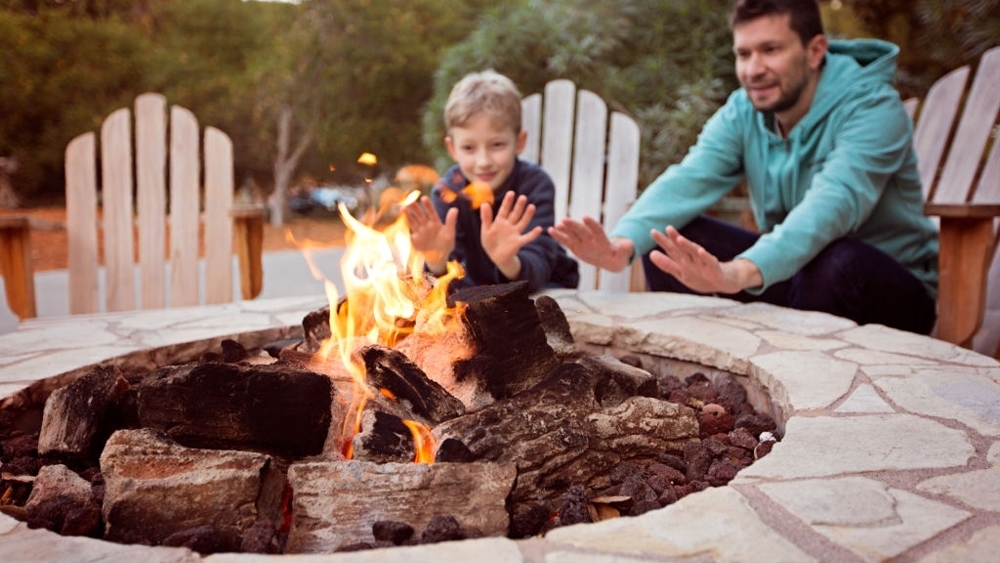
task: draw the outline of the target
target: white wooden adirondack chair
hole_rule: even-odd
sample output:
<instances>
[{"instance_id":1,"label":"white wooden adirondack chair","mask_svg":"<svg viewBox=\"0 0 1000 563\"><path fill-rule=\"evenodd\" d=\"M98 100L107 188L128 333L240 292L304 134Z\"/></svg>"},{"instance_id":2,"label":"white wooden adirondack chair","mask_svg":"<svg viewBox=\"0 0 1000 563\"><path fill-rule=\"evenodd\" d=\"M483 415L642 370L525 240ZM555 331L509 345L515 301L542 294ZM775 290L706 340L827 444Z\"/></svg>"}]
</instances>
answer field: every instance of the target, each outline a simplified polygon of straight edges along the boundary
<instances>
[{"instance_id":1,"label":"white wooden adirondack chair","mask_svg":"<svg viewBox=\"0 0 1000 563\"><path fill-rule=\"evenodd\" d=\"M67 145L65 166L69 268L70 314L102 311L99 294L98 227L102 224L106 288L103 310L112 311L165 307L169 293L169 306L190 306L200 304L199 263L199 225L202 215L201 137L197 120L189 110L175 105L169 111L169 138L165 96L155 93L138 95L135 104L134 160L132 118L128 108L119 109L107 116L101 128L100 163L97 158L95 133L89 132L76 137ZM232 254L235 218L241 274L241 292L246 300L255 297L261 290L260 262L263 213L260 209L233 210L233 169L232 144L227 134L210 126L204 133L204 169L205 303L225 303L233 300ZM169 235L170 282L168 291L165 257L168 231ZM139 284L135 282L135 240L138 240ZM102 190L98 194L98 163ZM100 201L103 213L97 214Z\"/></svg>"},{"instance_id":2,"label":"white wooden adirondack chair","mask_svg":"<svg viewBox=\"0 0 1000 563\"><path fill-rule=\"evenodd\" d=\"M525 97L522 102L522 128L527 131L527 145L521 156L525 160L540 164L552 178L556 188L555 218L557 222L568 215L578 219L587 215L599 220L609 231L637 198L640 136L638 124L630 117L620 112L612 112L609 121L607 104L592 91L578 90L572 81L561 79L547 83L543 94L537 93ZM579 289L584 290L597 289L613 291L628 291L632 285L633 271L641 278L641 261L638 269L614 273L602 271L581 261Z\"/></svg>"},{"instance_id":3,"label":"white wooden adirondack chair","mask_svg":"<svg viewBox=\"0 0 1000 563\"><path fill-rule=\"evenodd\" d=\"M1000 260L995 258L1000 221L1000 136L997 123L1000 112L1000 47L988 51L981 57L974 81L966 88L971 71L968 66L958 68L935 82L922 104L916 99L906 101L907 110L916 118L914 145L919 161L919 169L925 192L925 213L940 220L940 277L937 337L1000 358Z\"/></svg>"}]
</instances>

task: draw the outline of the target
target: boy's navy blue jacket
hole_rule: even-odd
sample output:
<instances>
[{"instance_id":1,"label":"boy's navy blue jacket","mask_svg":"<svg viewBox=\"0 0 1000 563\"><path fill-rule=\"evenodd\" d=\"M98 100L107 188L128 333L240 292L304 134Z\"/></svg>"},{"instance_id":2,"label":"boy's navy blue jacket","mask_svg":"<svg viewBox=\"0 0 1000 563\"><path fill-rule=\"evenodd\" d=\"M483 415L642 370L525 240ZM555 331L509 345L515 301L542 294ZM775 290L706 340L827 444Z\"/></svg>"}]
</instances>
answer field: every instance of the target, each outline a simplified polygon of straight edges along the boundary
<instances>
[{"instance_id":1,"label":"boy's navy blue jacket","mask_svg":"<svg viewBox=\"0 0 1000 563\"><path fill-rule=\"evenodd\" d=\"M576 288L579 282L578 265L559 243L549 236L546 229L554 225L554 185L550 177L538 166L518 159L511 174L499 192L494 194L493 216L507 191L526 196L529 203L535 204L536 210L527 231L541 225L545 231L535 240L521 248L518 254L521 264L520 280L526 280L531 292L547 287L559 287ZM456 229L456 246L449 260L458 262L465 268L466 278L457 282L461 286L504 283L519 280L508 280L488 257L481 244L481 222L479 209L473 210L469 199L461 195L451 203L446 203L442 197L443 188L459 194L469 183L456 164L443 175L433 189L432 196L433 205L442 221L450 208L457 207L459 211Z\"/></svg>"}]
</instances>

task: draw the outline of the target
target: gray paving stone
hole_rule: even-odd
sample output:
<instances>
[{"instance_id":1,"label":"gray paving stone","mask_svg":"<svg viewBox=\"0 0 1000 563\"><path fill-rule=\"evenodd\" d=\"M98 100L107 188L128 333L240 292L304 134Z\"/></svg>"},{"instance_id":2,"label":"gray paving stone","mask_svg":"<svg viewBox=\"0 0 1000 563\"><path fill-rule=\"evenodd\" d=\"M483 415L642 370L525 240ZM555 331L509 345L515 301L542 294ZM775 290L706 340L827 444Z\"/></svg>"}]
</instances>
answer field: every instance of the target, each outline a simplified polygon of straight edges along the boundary
<instances>
[{"instance_id":1,"label":"gray paving stone","mask_svg":"<svg viewBox=\"0 0 1000 563\"><path fill-rule=\"evenodd\" d=\"M880 325L864 325L839 333L837 337L865 348L939 360L952 363L975 366L994 367L998 365L997 360L928 336L922 336L904 331L893 329Z\"/></svg>"},{"instance_id":2,"label":"gray paving stone","mask_svg":"<svg viewBox=\"0 0 1000 563\"><path fill-rule=\"evenodd\" d=\"M756 356L753 360L754 364L767 371L785 387L788 399L794 405L796 410L806 410L826 408L847 394L850 389L857 371L857 364L835 359L821 352L805 351L800 352L786 351Z\"/></svg>"},{"instance_id":3,"label":"gray paving stone","mask_svg":"<svg viewBox=\"0 0 1000 563\"><path fill-rule=\"evenodd\" d=\"M987 461L994 465L1000 465L1000 442L994 442L990 447L987 456Z\"/></svg>"},{"instance_id":4,"label":"gray paving stone","mask_svg":"<svg viewBox=\"0 0 1000 563\"><path fill-rule=\"evenodd\" d=\"M868 471L922 469L964 466L976 451L963 431L949 428L935 421L903 414L816 418L794 417L787 422L785 436L770 454L738 473L734 483L751 478L784 479L803 477L831 476Z\"/></svg>"},{"instance_id":5,"label":"gray paving stone","mask_svg":"<svg viewBox=\"0 0 1000 563\"><path fill-rule=\"evenodd\" d=\"M655 338L651 336L643 351L651 353L667 350L671 353L689 361L701 362L724 369L729 369L727 365L733 362L726 358L743 359L754 355L760 347L761 339L749 331L733 328L718 322L697 317L674 317L668 320L640 320L629 324L636 329L661 338Z\"/></svg>"},{"instance_id":6,"label":"gray paving stone","mask_svg":"<svg viewBox=\"0 0 1000 563\"><path fill-rule=\"evenodd\" d=\"M829 539L855 552L868 561L881 561L895 556L970 517L971 513L898 489L891 488L878 481L857 477L839 479L815 480L762 484L759 489Z\"/></svg>"},{"instance_id":7,"label":"gray paving stone","mask_svg":"<svg viewBox=\"0 0 1000 563\"><path fill-rule=\"evenodd\" d=\"M919 365L935 365L937 361L914 356L852 347L844 350L839 350L834 354L837 358L863 365L879 365L883 364L892 365L904 365L908 366Z\"/></svg>"},{"instance_id":8,"label":"gray paving stone","mask_svg":"<svg viewBox=\"0 0 1000 563\"><path fill-rule=\"evenodd\" d=\"M890 413L895 412L894 408L879 396L874 387L869 384L859 384L844 401L833 412L844 414L867 414Z\"/></svg>"},{"instance_id":9,"label":"gray paving stone","mask_svg":"<svg viewBox=\"0 0 1000 563\"><path fill-rule=\"evenodd\" d=\"M832 350L845 347L847 344L839 340L827 338L812 337L785 331L773 330L759 330L754 333L774 347L785 350L813 350L817 351Z\"/></svg>"},{"instance_id":10,"label":"gray paving stone","mask_svg":"<svg viewBox=\"0 0 1000 563\"><path fill-rule=\"evenodd\" d=\"M858 325L852 321L824 313L801 311L784 308L765 303L748 303L739 307L719 311L712 314L751 320L762 326L769 327L782 331L807 336L829 335L833 333L849 329Z\"/></svg>"},{"instance_id":11,"label":"gray paving stone","mask_svg":"<svg viewBox=\"0 0 1000 563\"><path fill-rule=\"evenodd\" d=\"M116 544L89 538L73 537L64 537L45 530L28 530L23 523L7 532L2 521L10 517L0 516L0 561L7 563L36 563L40 562L55 563L96 562L196 563L202 560L199 555L184 548L171 548Z\"/></svg>"},{"instance_id":12,"label":"gray paving stone","mask_svg":"<svg viewBox=\"0 0 1000 563\"><path fill-rule=\"evenodd\" d=\"M978 531L967 540L951 545L922 559L918 563L995 563L998 559L998 553L1000 553L1000 526L991 526Z\"/></svg>"},{"instance_id":13,"label":"gray paving stone","mask_svg":"<svg viewBox=\"0 0 1000 563\"><path fill-rule=\"evenodd\" d=\"M940 476L923 481L916 487L919 491L947 496L956 499L973 508L986 511L1000 512L1000 466L987 469L949 475Z\"/></svg>"},{"instance_id":14,"label":"gray paving stone","mask_svg":"<svg viewBox=\"0 0 1000 563\"><path fill-rule=\"evenodd\" d=\"M524 559L515 542L502 538L485 538L455 542L449 542L419 546L371 550L346 553L284 556L276 560L298 563L486 563L523 563ZM204 557L204 563L273 563L276 558L260 555L238 554L217 554Z\"/></svg>"},{"instance_id":15,"label":"gray paving stone","mask_svg":"<svg viewBox=\"0 0 1000 563\"><path fill-rule=\"evenodd\" d=\"M666 312L672 312L711 309L721 307L733 307L737 302L728 299L705 297L674 293L663 293L657 294L657 299L649 299L649 294L638 292L623 293L605 292L589 292L578 295L580 300L595 310L626 319L639 319L659 315Z\"/></svg>"},{"instance_id":16,"label":"gray paving stone","mask_svg":"<svg viewBox=\"0 0 1000 563\"><path fill-rule=\"evenodd\" d=\"M719 562L763 563L802 562L814 561L811 557L761 522L744 497L731 487L718 487L685 497L675 504L637 517L612 519L595 524L570 526L553 530L546 535L546 540L558 549L559 544L567 544L578 548L593 549L619 554L670 557L683 557L706 555ZM727 530L721 539L719 530Z\"/></svg>"},{"instance_id":17,"label":"gray paving stone","mask_svg":"<svg viewBox=\"0 0 1000 563\"><path fill-rule=\"evenodd\" d=\"M889 399L902 408L912 412L940 418L956 420L987 436L1000 436L1000 387L990 379L977 375L973 375L945 367L921 367L907 368L901 365L895 374L884 372L877 376L871 376L874 384L887 395Z\"/></svg>"}]
</instances>

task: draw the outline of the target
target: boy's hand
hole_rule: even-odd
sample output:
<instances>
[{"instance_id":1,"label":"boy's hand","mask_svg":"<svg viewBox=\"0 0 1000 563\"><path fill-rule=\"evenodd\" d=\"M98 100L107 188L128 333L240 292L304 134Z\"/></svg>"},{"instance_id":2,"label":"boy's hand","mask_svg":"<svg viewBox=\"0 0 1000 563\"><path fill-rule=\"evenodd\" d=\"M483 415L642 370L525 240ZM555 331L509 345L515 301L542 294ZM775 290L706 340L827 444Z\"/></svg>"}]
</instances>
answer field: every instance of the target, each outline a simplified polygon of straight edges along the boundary
<instances>
[{"instance_id":1,"label":"boy's hand","mask_svg":"<svg viewBox=\"0 0 1000 563\"><path fill-rule=\"evenodd\" d=\"M549 233L555 240L563 245L580 260L600 268L614 272L622 271L629 263L634 252L634 246L631 240L623 238L609 239L602 227L596 220L590 217L584 217L581 222L570 218L565 218L557 225L549 229Z\"/></svg>"},{"instance_id":2,"label":"boy's hand","mask_svg":"<svg viewBox=\"0 0 1000 563\"><path fill-rule=\"evenodd\" d=\"M521 195L515 201L514 192L508 192L504 197L494 219L491 204L485 203L480 207L481 221L481 240L484 250L505 277L511 280L517 279L520 273L521 265L517 253L521 248L539 237L543 231L542 226L537 226L527 232L523 232L529 225L536 209L534 204L528 204L527 196Z\"/></svg>"},{"instance_id":3,"label":"boy's hand","mask_svg":"<svg viewBox=\"0 0 1000 563\"><path fill-rule=\"evenodd\" d=\"M444 222L441 221L429 197L424 196L404 209L410 232L410 237L412 248L422 254L431 272L437 275L445 273L448 257L455 248L458 208L449 209Z\"/></svg>"}]
</instances>

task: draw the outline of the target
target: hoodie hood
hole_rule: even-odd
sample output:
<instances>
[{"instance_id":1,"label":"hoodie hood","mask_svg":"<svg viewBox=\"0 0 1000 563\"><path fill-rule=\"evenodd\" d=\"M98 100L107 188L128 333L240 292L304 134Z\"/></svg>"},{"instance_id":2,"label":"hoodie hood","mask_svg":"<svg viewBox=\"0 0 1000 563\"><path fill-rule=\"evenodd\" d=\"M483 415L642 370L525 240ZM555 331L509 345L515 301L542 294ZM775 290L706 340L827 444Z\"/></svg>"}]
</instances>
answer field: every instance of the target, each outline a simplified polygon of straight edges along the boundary
<instances>
[{"instance_id":1,"label":"hoodie hood","mask_svg":"<svg viewBox=\"0 0 1000 563\"><path fill-rule=\"evenodd\" d=\"M844 87L848 84L858 85L868 83L861 91L869 91L888 86L892 89L896 71L899 48L895 44L875 39L856 39L847 41L843 40L830 40L828 51L825 57L823 70L809 111L796 127L802 129L809 129L815 124L824 120L831 109L839 105L845 96L856 96L858 90Z\"/></svg>"}]
</instances>

